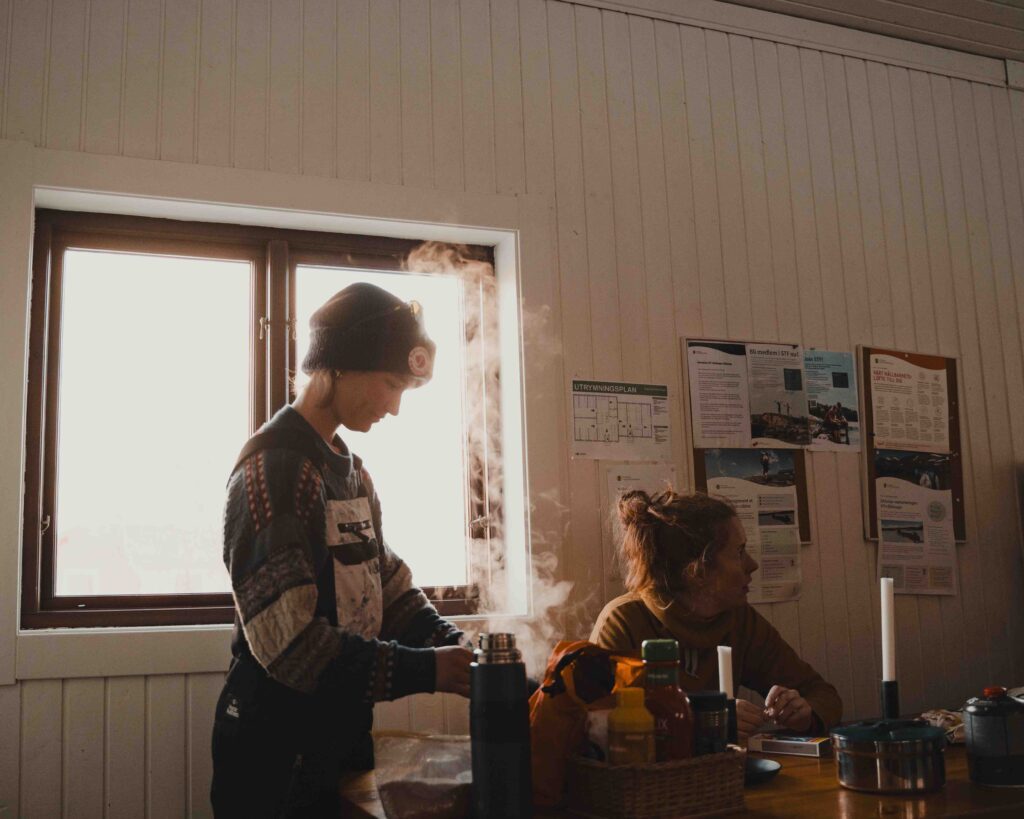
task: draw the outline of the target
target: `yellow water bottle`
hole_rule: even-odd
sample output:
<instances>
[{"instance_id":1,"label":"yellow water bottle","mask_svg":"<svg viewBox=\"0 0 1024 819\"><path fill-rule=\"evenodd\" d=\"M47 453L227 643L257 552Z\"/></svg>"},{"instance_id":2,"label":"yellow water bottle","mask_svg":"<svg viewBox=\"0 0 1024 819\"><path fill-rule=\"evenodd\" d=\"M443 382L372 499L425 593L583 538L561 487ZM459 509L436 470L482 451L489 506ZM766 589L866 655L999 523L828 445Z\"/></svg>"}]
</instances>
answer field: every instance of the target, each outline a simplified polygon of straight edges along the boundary
<instances>
[{"instance_id":1,"label":"yellow water bottle","mask_svg":"<svg viewBox=\"0 0 1024 819\"><path fill-rule=\"evenodd\" d=\"M655 759L654 718L644 705L644 689L626 686L617 692L617 707L610 712L608 719L609 762L613 765L636 765L653 763Z\"/></svg>"}]
</instances>

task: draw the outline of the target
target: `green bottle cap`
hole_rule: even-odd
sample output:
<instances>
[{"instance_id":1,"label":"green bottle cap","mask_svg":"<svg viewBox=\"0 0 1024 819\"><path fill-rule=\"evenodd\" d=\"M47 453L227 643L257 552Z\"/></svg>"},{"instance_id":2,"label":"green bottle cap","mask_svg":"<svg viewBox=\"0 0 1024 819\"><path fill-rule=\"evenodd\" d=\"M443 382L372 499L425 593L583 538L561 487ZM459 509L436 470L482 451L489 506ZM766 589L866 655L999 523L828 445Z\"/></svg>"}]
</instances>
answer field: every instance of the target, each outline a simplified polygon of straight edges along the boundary
<instances>
[{"instance_id":1,"label":"green bottle cap","mask_svg":"<svg viewBox=\"0 0 1024 819\"><path fill-rule=\"evenodd\" d=\"M677 662L679 659L679 650L677 641L673 639L649 639L642 642L642 657L644 661L655 662Z\"/></svg>"}]
</instances>

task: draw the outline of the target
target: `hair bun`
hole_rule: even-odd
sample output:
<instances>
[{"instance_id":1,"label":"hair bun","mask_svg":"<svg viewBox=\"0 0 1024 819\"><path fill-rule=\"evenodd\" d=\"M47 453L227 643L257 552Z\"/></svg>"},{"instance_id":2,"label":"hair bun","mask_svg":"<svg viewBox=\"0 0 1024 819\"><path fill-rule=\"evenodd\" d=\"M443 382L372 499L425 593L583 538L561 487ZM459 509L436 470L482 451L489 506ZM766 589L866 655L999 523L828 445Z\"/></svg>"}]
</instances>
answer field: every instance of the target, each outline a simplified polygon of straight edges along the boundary
<instances>
[{"instance_id":1,"label":"hair bun","mask_svg":"<svg viewBox=\"0 0 1024 819\"><path fill-rule=\"evenodd\" d=\"M649 508L652 501L649 495L644 490L630 490L622 495L618 502L618 513L621 523L625 526L634 526L645 522L649 515Z\"/></svg>"}]
</instances>

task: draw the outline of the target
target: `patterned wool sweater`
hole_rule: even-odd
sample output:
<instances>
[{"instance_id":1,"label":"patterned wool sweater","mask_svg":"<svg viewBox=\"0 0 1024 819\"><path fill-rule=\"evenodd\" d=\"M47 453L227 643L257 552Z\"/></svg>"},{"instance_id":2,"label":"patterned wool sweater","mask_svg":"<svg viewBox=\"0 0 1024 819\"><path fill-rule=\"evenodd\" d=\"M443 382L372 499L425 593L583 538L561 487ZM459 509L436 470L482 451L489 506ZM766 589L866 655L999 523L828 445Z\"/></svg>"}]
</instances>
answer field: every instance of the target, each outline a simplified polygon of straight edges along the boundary
<instances>
[{"instance_id":1,"label":"patterned wool sweater","mask_svg":"<svg viewBox=\"0 0 1024 819\"><path fill-rule=\"evenodd\" d=\"M409 568L385 543L381 530L381 508L367 471L336 435L333 452L298 412L286 405L262 428L304 430L316 438L326 464L322 472L304 454L285 448L266 449L250 456L231 474L225 516L224 560L230 574L235 604L235 626L231 649L235 657L252 656L271 678L298 692L340 695L352 702L370 703L435 690L434 646L460 643L463 634L438 615L421 590L414 586Z\"/></svg>"},{"instance_id":2,"label":"patterned wool sweater","mask_svg":"<svg viewBox=\"0 0 1024 819\"><path fill-rule=\"evenodd\" d=\"M590 637L591 641L603 647L619 651L639 652L645 639L672 638L679 642L681 657L680 685L687 691L714 690L719 689L717 645L725 645L733 647L733 674L737 682L765 696L774 684L796 689L810 704L815 718L811 729L822 733L839 722L842 714L842 702L836 690L811 666L800 658L773 626L750 605L745 605L708 619L689 614L677 601L665 607L650 593L628 593L609 602L598 617Z\"/></svg>"}]
</instances>

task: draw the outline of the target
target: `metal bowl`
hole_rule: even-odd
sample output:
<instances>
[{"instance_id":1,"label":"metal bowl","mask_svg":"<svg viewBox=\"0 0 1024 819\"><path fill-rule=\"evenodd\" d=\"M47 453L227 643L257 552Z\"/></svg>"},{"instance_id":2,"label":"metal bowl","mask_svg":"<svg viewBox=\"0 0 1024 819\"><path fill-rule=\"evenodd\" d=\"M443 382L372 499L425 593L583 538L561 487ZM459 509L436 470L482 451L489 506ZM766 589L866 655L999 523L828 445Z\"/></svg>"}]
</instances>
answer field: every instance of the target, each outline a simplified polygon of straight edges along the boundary
<instances>
[{"instance_id":1,"label":"metal bowl","mask_svg":"<svg viewBox=\"0 0 1024 819\"><path fill-rule=\"evenodd\" d=\"M944 731L919 720L883 720L861 722L836 728L830 734L840 784L848 789L878 793L918 793L938 789L945 784L944 750L946 743Z\"/></svg>"}]
</instances>

